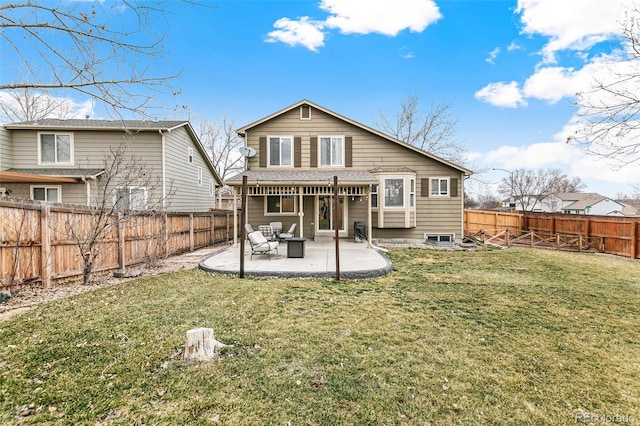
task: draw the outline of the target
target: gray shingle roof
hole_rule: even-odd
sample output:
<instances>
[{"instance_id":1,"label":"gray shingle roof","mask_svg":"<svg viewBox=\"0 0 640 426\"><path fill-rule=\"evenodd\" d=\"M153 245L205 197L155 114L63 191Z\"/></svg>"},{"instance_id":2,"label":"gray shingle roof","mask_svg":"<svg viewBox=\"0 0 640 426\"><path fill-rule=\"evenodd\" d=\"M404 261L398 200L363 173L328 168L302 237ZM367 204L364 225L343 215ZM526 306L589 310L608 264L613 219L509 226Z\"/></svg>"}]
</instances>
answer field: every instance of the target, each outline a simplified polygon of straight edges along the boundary
<instances>
[{"instance_id":1,"label":"gray shingle roof","mask_svg":"<svg viewBox=\"0 0 640 426\"><path fill-rule=\"evenodd\" d=\"M175 121L157 121L135 120L106 120L84 119L42 119L35 121L30 121L8 124L4 127L11 129L51 128L64 129L93 129L116 130L164 130L169 129L186 124L187 120Z\"/></svg>"},{"instance_id":2,"label":"gray shingle roof","mask_svg":"<svg viewBox=\"0 0 640 426\"><path fill-rule=\"evenodd\" d=\"M103 172L103 169L94 169L72 168L51 168L47 169L43 168L33 169L19 169L14 168L7 170L9 171L29 174L50 176L69 177L84 177L95 176Z\"/></svg>"},{"instance_id":3,"label":"gray shingle roof","mask_svg":"<svg viewBox=\"0 0 640 426\"><path fill-rule=\"evenodd\" d=\"M242 183L242 176L247 175L248 182L254 184L258 182L262 183L283 184L325 184L329 182L333 182L333 177L338 176L339 183L348 184L378 184L377 179L370 172L363 170L268 170L258 170L254 171L250 170L236 175L226 180L226 183L230 185L237 185Z\"/></svg>"}]
</instances>

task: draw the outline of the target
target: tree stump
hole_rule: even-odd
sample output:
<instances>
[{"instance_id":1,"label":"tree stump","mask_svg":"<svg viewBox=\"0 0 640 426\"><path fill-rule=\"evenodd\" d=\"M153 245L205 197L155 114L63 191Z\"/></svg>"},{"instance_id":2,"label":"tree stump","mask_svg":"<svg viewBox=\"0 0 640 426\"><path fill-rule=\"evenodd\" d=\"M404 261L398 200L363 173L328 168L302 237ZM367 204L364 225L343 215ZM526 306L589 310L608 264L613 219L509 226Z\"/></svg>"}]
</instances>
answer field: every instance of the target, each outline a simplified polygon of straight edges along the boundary
<instances>
[{"instance_id":1,"label":"tree stump","mask_svg":"<svg viewBox=\"0 0 640 426\"><path fill-rule=\"evenodd\" d=\"M184 359L187 361L199 362L204 361L213 361L219 359L219 353L226 345L218 341L214 338L213 329L200 327L187 331L187 337L186 346L184 354Z\"/></svg>"}]
</instances>

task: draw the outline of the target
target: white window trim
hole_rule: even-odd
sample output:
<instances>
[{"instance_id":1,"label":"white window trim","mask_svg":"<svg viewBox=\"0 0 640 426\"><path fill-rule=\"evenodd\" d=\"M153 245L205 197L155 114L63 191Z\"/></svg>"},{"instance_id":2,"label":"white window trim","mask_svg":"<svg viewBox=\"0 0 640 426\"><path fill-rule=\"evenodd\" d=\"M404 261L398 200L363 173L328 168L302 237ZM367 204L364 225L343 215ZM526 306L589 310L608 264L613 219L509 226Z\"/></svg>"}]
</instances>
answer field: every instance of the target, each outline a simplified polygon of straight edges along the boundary
<instances>
[{"instance_id":1,"label":"white window trim","mask_svg":"<svg viewBox=\"0 0 640 426\"><path fill-rule=\"evenodd\" d=\"M54 165L52 166L61 165L74 165L74 132L63 132L47 131L38 132L37 139L38 165ZM65 135L69 136L70 140L70 158L69 162L43 162L42 157L42 152L41 135L48 135L52 134L55 136L61 135Z\"/></svg>"},{"instance_id":2,"label":"white window trim","mask_svg":"<svg viewBox=\"0 0 640 426\"><path fill-rule=\"evenodd\" d=\"M409 178L409 208L411 209L415 209L416 205L416 179L414 178Z\"/></svg>"},{"instance_id":3,"label":"white window trim","mask_svg":"<svg viewBox=\"0 0 640 426\"><path fill-rule=\"evenodd\" d=\"M209 194L210 196L214 196L215 194L215 185L213 179L209 179Z\"/></svg>"},{"instance_id":4,"label":"white window trim","mask_svg":"<svg viewBox=\"0 0 640 426\"><path fill-rule=\"evenodd\" d=\"M294 207L293 212L282 212L282 198L286 195L264 195L264 216L286 216L297 215L298 209L298 196L292 196L294 203ZM280 197L280 212L268 212L268 197Z\"/></svg>"},{"instance_id":5,"label":"white window trim","mask_svg":"<svg viewBox=\"0 0 640 426\"><path fill-rule=\"evenodd\" d=\"M395 176L387 175L382 177L382 205L384 209L391 210L405 210L407 207L408 190L407 185L407 181L406 183L407 177L405 176ZM386 179L399 179L403 180L403 204L400 206L386 206ZM380 194L378 202L380 205Z\"/></svg>"},{"instance_id":6,"label":"white window trim","mask_svg":"<svg viewBox=\"0 0 640 426\"><path fill-rule=\"evenodd\" d=\"M62 186L58 185L30 185L30 198L35 201L34 194L34 189L38 188L38 189L42 188L45 189L45 195L47 189L57 189L58 193L58 203L62 203ZM49 202L51 201L45 200L44 199L45 202ZM38 201L42 201L44 200L36 200Z\"/></svg>"},{"instance_id":7,"label":"white window trim","mask_svg":"<svg viewBox=\"0 0 640 426\"><path fill-rule=\"evenodd\" d=\"M453 243L455 240L455 233L424 233L424 237L425 241L428 241L428 237L434 237L438 238L436 242L443 242L442 237L447 237L450 239L447 241L443 241L445 242L449 242Z\"/></svg>"},{"instance_id":8,"label":"white window trim","mask_svg":"<svg viewBox=\"0 0 640 426\"><path fill-rule=\"evenodd\" d=\"M198 186L203 186L203 171L202 167L198 166L197 173L198 171L198 175L197 178Z\"/></svg>"},{"instance_id":9,"label":"white window trim","mask_svg":"<svg viewBox=\"0 0 640 426\"><path fill-rule=\"evenodd\" d=\"M267 147L266 145L267 153L267 168L292 168L294 164L294 135L267 135ZM291 164L285 165L280 164L278 165L271 165L271 154L270 143L272 138L280 138L280 145L283 138L289 138L291 141L291 150L290 154ZM280 162L281 164L282 156L280 152Z\"/></svg>"},{"instance_id":10,"label":"white window trim","mask_svg":"<svg viewBox=\"0 0 640 426\"><path fill-rule=\"evenodd\" d=\"M142 190L144 195L144 204L143 208L138 210L146 210L148 207L148 196L149 192L145 186L130 186L126 187L119 187L115 188L114 196L113 197L113 201L114 205L117 205L118 199L118 193L122 190L126 188L128 192L129 200L128 204L130 208L132 200L131 198L131 194L133 190ZM129 208L128 211L134 210L134 211L139 209L133 209Z\"/></svg>"},{"instance_id":11,"label":"white window trim","mask_svg":"<svg viewBox=\"0 0 640 426\"><path fill-rule=\"evenodd\" d=\"M429 178L429 197L438 198L445 198L450 197L451 191L451 186L450 177L434 176L430 177ZM439 193L440 183L443 179L447 181L447 193L445 194L441 194ZM438 179L438 194L433 194L433 182L431 182L435 179Z\"/></svg>"},{"instance_id":12,"label":"white window trim","mask_svg":"<svg viewBox=\"0 0 640 426\"><path fill-rule=\"evenodd\" d=\"M193 163L194 161L194 153L193 148L189 147L188 146L187 155L187 159L188 163Z\"/></svg>"},{"instance_id":13,"label":"white window trim","mask_svg":"<svg viewBox=\"0 0 640 426\"><path fill-rule=\"evenodd\" d=\"M345 168L345 135L319 135L317 141L318 139L318 147L317 151L318 158L317 163L319 168ZM322 138L329 138L330 140L334 138L339 138L341 141L341 154L342 164L336 165L332 164L328 165L322 165Z\"/></svg>"},{"instance_id":14,"label":"white window trim","mask_svg":"<svg viewBox=\"0 0 640 426\"><path fill-rule=\"evenodd\" d=\"M371 205L371 209L374 210L378 210L378 209L380 205L380 197L379 192L380 184L376 184L378 185L372 185L371 190L370 196L371 198L371 203L373 200L373 195L376 195L376 204L375 206Z\"/></svg>"}]
</instances>

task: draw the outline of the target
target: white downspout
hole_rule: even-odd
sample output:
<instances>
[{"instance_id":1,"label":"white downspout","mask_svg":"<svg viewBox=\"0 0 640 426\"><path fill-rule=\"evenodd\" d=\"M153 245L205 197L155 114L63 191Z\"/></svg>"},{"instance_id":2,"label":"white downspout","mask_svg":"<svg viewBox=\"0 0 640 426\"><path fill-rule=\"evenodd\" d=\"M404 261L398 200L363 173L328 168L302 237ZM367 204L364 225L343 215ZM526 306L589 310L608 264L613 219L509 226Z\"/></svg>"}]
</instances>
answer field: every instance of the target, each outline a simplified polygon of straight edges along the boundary
<instances>
[{"instance_id":1,"label":"white downspout","mask_svg":"<svg viewBox=\"0 0 640 426\"><path fill-rule=\"evenodd\" d=\"M166 167L165 144L165 135L160 128L159 132L161 136L161 157L162 179L162 204L163 210L166 210L166 197L167 199L166 190Z\"/></svg>"}]
</instances>

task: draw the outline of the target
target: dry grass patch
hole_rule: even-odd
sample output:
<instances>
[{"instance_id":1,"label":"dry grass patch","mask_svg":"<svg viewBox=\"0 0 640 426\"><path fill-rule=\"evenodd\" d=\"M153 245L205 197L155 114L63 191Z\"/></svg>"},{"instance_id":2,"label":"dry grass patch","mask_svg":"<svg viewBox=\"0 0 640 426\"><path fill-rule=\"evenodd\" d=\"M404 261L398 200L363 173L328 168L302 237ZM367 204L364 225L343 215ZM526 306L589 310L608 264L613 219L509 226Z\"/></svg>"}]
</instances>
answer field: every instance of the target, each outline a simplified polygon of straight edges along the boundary
<instances>
[{"instance_id":1,"label":"dry grass patch","mask_svg":"<svg viewBox=\"0 0 640 426\"><path fill-rule=\"evenodd\" d=\"M144 278L42 306L0 324L0 419L3 424L326 424L507 424L574 424L576 414L640 416L640 313L640 263L610 257L518 249L469 252L395 250L390 253L395 269L392 274L377 279L336 283L328 280L239 279L193 271ZM231 345L220 363L186 364L179 357L188 329L200 326L215 328L216 339Z\"/></svg>"}]
</instances>

